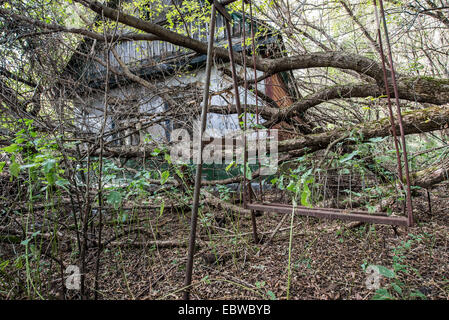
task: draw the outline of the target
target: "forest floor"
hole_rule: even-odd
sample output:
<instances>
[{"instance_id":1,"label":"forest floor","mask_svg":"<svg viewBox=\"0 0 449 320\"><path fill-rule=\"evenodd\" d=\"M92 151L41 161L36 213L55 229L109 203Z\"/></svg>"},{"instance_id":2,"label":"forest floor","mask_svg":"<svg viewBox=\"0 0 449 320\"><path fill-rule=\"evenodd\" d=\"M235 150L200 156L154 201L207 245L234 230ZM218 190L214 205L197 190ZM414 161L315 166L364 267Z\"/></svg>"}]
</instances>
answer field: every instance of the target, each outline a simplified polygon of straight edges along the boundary
<instances>
[{"instance_id":1,"label":"forest floor","mask_svg":"<svg viewBox=\"0 0 449 320\"><path fill-rule=\"evenodd\" d=\"M298 217L294 220L291 254L291 281L289 293L289 299L372 299L376 290L367 288L366 282L369 275L366 271L367 265L381 265L396 272L393 278L381 277L380 288L384 288L396 299L424 298L429 299L449 299L449 184L442 184L431 191L432 212L429 211L426 192L414 199L417 224L411 228L398 227L397 232L390 226L361 224L357 226L339 221L318 220L314 218ZM227 224L208 223L209 227L201 227L199 243L200 247L196 254L191 294L193 299L283 299L287 298L290 224L290 217L285 220L280 230L258 256L257 252L264 244L253 244L251 236L251 220L247 217ZM110 248L104 254L102 260L101 292L104 299L179 299L182 294L186 257L186 247L168 248L145 247L140 249L134 246L127 249ZM188 234L188 217L180 217L167 222L159 228L159 239L186 239ZM264 239L268 238L281 219L281 215L269 213L257 218L259 232L264 233ZM180 221L186 228L180 232L179 227ZM224 213L216 211L214 217Z\"/></svg>"},{"instance_id":2,"label":"forest floor","mask_svg":"<svg viewBox=\"0 0 449 320\"><path fill-rule=\"evenodd\" d=\"M290 299L353 299L368 300L374 298L376 290L366 285L371 276L366 272L369 265L381 266L396 271L380 278L379 288L395 299L449 299L449 183L443 183L431 190L431 214L425 191L413 199L416 223L412 228L399 227L395 230L390 226L349 223L296 216L293 223L291 255L291 274L289 287L289 257L290 215L284 219L282 225L270 242L266 241L284 216L268 212L257 218L258 232L263 235L261 244L253 244L250 216L229 216L229 212L205 206L199 220L198 243L199 247L196 251L191 292L191 299L287 299L287 293ZM186 262L190 215L167 210L156 218L154 210L136 210L128 214L142 221L139 226L141 233L131 233L110 243L102 253L99 282L99 299L181 299ZM61 298L61 280L57 265L53 264L47 278L44 267L41 280L50 298ZM87 288L93 288L97 250L94 246L89 249L86 282ZM74 240L59 256L66 266L80 263ZM112 228L106 224L103 233L104 240L136 227L135 223ZM78 290L66 290L66 299L80 299ZM168 240L175 242L174 246L166 247L162 244ZM8 253L4 244L3 252Z\"/></svg>"}]
</instances>

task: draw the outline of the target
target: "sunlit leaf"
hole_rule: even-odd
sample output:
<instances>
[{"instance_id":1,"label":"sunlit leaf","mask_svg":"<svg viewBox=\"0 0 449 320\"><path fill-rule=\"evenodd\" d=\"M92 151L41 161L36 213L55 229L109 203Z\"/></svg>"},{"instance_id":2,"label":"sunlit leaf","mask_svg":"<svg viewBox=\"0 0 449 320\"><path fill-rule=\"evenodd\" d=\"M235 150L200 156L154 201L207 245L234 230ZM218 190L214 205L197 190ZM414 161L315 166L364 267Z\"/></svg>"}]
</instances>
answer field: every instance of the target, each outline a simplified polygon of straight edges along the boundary
<instances>
[{"instance_id":1,"label":"sunlit leaf","mask_svg":"<svg viewBox=\"0 0 449 320\"><path fill-rule=\"evenodd\" d=\"M107 203L111 205L116 209L118 208L121 203L122 200L122 196L120 192L116 191L112 191L108 194L107 199Z\"/></svg>"}]
</instances>

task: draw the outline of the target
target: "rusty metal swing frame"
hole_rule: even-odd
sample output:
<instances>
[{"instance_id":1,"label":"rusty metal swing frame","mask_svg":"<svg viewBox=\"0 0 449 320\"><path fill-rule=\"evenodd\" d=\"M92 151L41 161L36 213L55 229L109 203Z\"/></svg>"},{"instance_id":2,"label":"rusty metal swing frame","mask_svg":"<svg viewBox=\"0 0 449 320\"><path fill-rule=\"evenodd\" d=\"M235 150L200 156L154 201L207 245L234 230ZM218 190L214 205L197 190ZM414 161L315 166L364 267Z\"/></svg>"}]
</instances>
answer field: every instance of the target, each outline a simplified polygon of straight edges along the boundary
<instances>
[{"instance_id":1,"label":"rusty metal swing frame","mask_svg":"<svg viewBox=\"0 0 449 320\"><path fill-rule=\"evenodd\" d=\"M413 210L411 196L411 187L405 137L394 66L383 5L383 1L379 0L380 20L376 0L373 1L377 25L377 34L379 41L378 47L381 58L384 82L391 125L391 131L394 142L397 160L398 174L401 189L406 192L406 206L407 216L388 216L384 213L369 213L365 211L348 209L344 210L333 208L313 208L276 203L252 202L252 195L251 184L248 180L246 173L247 164L246 135L244 139L244 172L242 181L243 191L243 205L245 209L251 210L251 216L253 232L253 239L257 244L258 238L255 212L259 211L286 214L294 213L299 215L319 218L347 220L378 224L409 227L413 225ZM254 26L251 1L247 0L242 1L243 21L242 47L245 89L245 112L242 112L232 44L231 29L230 22L232 18L226 10L225 6L237 0L225 0L221 2L214 0L208 0L212 6L206 66L206 81L204 86L201 117L200 140L200 149L195 178L194 192L187 264L185 277L183 298L187 301L190 297L190 292L195 246L202 168L202 153L204 145L202 138L205 130L208 110L210 77L211 73L216 13L216 10L224 17L228 44L228 51L237 111L239 119L244 118L242 129L246 130L247 126L246 107L247 82L246 75L247 70L246 55L245 20L245 3L249 3L250 7L251 33L256 100L256 121L259 121L257 89L257 73L255 59ZM389 78L391 78L397 113L400 136L400 142L396 130L396 122L392 108L390 83ZM390 69L388 73L386 60L384 52L381 29L381 21L384 31L388 62ZM404 185L400 147L402 148L406 185Z\"/></svg>"}]
</instances>

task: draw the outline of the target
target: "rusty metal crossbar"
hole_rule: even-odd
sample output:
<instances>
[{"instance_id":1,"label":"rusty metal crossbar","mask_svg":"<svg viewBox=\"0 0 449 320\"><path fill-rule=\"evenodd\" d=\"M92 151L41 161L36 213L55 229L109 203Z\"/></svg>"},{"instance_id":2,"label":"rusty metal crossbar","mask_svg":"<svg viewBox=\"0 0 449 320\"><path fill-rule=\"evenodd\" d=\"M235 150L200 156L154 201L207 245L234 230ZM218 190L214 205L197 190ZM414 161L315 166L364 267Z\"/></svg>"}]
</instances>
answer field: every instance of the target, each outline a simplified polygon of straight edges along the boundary
<instances>
[{"instance_id":1,"label":"rusty metal crossbar","mask_svg":"<svg viewBox=\"0 0 449 320\"><path fill-rule=\"evenodd\" d=\"M312 208L300 206L295 207L291 205L268 203L250 203L246 205L248 209L257 211L272 212L286 214L290 214L294 209L294 213L304 216L308 216L318 218L334 219L365 222L368 223L382 224L396 226L408 226L408 221L407 217L397 216L388 216L383 213L369 213L364 211L352 210L345 210L330 208L318 208L314 207Z\"/></svg>"}]
</instances>

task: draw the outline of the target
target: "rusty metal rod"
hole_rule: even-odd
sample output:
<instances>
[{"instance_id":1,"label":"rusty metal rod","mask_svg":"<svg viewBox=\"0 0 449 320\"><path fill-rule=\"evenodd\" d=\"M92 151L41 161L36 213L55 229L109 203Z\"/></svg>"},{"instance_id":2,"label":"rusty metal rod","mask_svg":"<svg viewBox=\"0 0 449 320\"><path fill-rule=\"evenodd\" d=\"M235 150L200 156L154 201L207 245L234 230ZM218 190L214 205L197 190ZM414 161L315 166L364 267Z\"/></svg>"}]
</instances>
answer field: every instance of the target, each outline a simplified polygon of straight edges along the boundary
<instances>
[{"instance_id":1,"label":"rusty metal rod","mask_svg":"<svg viewBox=\"0 0 449 320\"><path fill-rule=\"evenodd\" d=\"M234 59L234 55L233 50L231 28L230 24L231 16L227 12L224 6L235 1L230 1L220 2L216 0L207 0L215 7L224 18L227 38L228 44L228 50L233 84L239 123L240 124L242 117L242 110L240 102L240 96L238 88L238 84ZM247 202L247 189L252 187L247 184L247 156L246 129L246 111L244 125L239 127L244 131L244 148L243 171L244 171L242 184L243 188L243 199L244 207L246 207ZM254 241L258 243L257 228L255 218L255 212L251 212L251 217L253 229L253 233ZM244 62L243 66L245 69L245 76L246 74L246 53L244 51ZM245 0L244 2L249 2ZM243 24L243 28L245 27ZM244 43L241 45L245 45Z\"/></svg>"},{"instance_id":2,"label":"rusty metal rod","mask_svg":"<svg viewBox=\"0 0 449 320\"><path fill-rule=\"evenodd\" d=\"M233 83L235 101L238 115L238 120L239 124L240 128L244 130L244 127L240 125L240 123L242 120L242 110L240 102L240 98L238 86L238 82L236 74L236 69L235 65L234 58L232 43L232 39L230 22L225 18L225 23L228 45L228 49L230 64ZM246 161L247 154L245 149L244 151L244 156L243 163L244 167L243 188L243 201L245 205L246 201L247 194L246 196ZM243 139L244 137L244 147L246 144L246 136L244 131Z\"/></svg>"},{"instance_id":3,"label":"rusty metal rod","mask_svg":"<svg viewBox=\"0 0 449 320\"><path fill-rule=\"evenodd\" d=\"M364 222L369 223L383 224L397 226L408 226L408 217L392 217L379 215L365 214L349 212L347 214L344 210L338 211L334 210L313 208L295 207L287 205L278 206L273 204L268 205L252 203L248 205L248 209L269 212L273 212L286 214L290 214L294 208L296 214L304 216L309 216L318 218L335 219Z\"/></svg>"},{"instance_id":4,"label":"rusty metal rod","mask_svg":"<svg viewBox=\"0 0 449 320\"><path fill-rule=\"evenodd\" d=\"M236 105L237 109L239 125L242 120L243 115L241 106L240 101L240 96L238 87L238 83L233 51L231 29L230 22L225 18L225 22L228 44L228 48L230 64L232 76L234 91ZM242 191L244 207L246 207L248 194L247 193L248 188L247 173L247 156L248 156L246 148L247 144L246 133L246 121L244 121L244 125L239 127L244 131L243 137L244 141L243 164L243 180L242 184L243 188L243 193ZM255 212L251 211L251 216L253 232L253 237L255 242L257 243L258 239L256 221ZM242 67L246 68L245 63Z\"/></svg>"},{"instance_id":5,"label":"rusty metal rod","mask_svg":"<svg viewBox=\"0 0 449 320\"><path fill-rule=\"evenodd\" d=\"M246 22L245 3L246 2L242 1L242 54L243 58L244 78L244 91L245 89L244 102L245 107L244 112L244 129L246 133L247 130L247 117L248 91L247 68L246 40ZM248 182L246 175L248 157L247 152L247 142L246 135L245 133L244 147L245 156L244 157L245 162L244 165L244 182L247 187L248 193L248 197L244 199L244 206L246 209L247 202L252 200L252 193L255 197L255 195L252 189L251 182ZM251 217L253 236L253 241L258 244L259 240L257 230L256 214L254 210L251 210Z\"/></svg>"},{"instance_id":6,"label":"rusty metal rod","mask_svg":"<svg viewBox=\"0 0 449 320\"><path fill-rule=\"evenodd\" d=\"M396 79L396 75L392 55L390 42L385 15L383 3L383 0L379 0L380 7L380 11L383 23L386 41L388 57L391 70L392 81L397 109L401 139L403 153L404 163L404 168L406 179L406 203L408 215L408 226L413 226L413 209L411 195L411 186L409 170L408 159L406 147L405 134L403 126L403 122L400 104L399 99L398 89ZM403 181L400 182L403 183Z\"/></svg>"},{"instance_id":7,"label":"rusty metal rod","mask_svg":"<svg viewBox=\"0 0 449 320\"><path fill-rule=\"evenodd\" d=\"M246 38L245 25L245 21L244 2L242 2L242 10L243 14L242 19L242 26L243 24L242 31L242 56L244 76L244 105L243 118L244 148L244 177L243 179L245 187L244 188L244 192L248 194L243 200L244 207L246 208L246 204L248 200L248 198L251 199L251 194L248 190L252 186L248 186L247 171L247 162L248 158L247 149L247 141L246 137L247 127L247 101L248 87L246 67L247 65L246 52L246 44L245 42ZM240 100L240 97L235 98ZM236 86L235 82L233 86ZM231 41L232 44L232 38Z\"/></svg>"},{"instance_id":8,"label":"rusty metal rod","mask_svg":"<svg viewBox=\"0 0 449 320\"><path fill-rule=\"evenodd\" d=\"M388 78L385 58L382 40L381 31L380 21L379 21L377 5L376 0L373 0L374 7L376 19L378 37L379 39L379 50L381 57L383 75L385 88L387 96L387 103L389 111L389 115L391 124L391 128L394 140L397 161L398 173L399 180L403 182L403 175L402 168L401 159L396 130L396 126L392 106L391 98L391 94L388 82ZM402 189L402 182L401 184Z\"/></svg>"},{"instance_id":9,"label":"rusty metal rod","mask_svg":"<svg viewBox=\"0 0 449 320\"><path fill-rule=\"evenodd\" d=\"M206 76L203 94L203 101L201 115L201 124L199 138L199 147L195 180L193 202L192 208L191 225L188 254L184 283L185 289L183 295L183 300L189 300L190 296L190 289L192 278L193 265L196 237L196 232L199 204L199 199L201 186L202 170L202 153L204 144L203 141L203 136L206 126L208 108L209 98L209 90L213 57L212 50L213 50L215 26L216 12L216 7L212 5L211 14L209 36L206 69Z\"/></svg>"},{"instance_id":10,"label":"rusty metal rod","mask_svg":"<svg viewBox=\"0 0 449 320\"><path fill-rule=\"evenodd\" d=\"M368 215L387 216L387 213L379 212L373 213L369 213L366 211L354 209L347 209L329 208L325 208L313 207L311 208L297 205L296 207L314 211L317 210L323 210L336 212L353 213ZM267 206L284 207L290 207L292 206L288 204L278 203L259 203Z\"/></svg>"},{"instance_id":11,"label":"rusty metal rod","mask_svg":"<svg viewBox=\"0 0 449 320\"><path fill-rule=\"evenodd\" d=\"M260 121L259 117L258 96L258 81L256 63L256 51L255 40L254 23L252 7L252 2L249 2L250 17L251 29L251 37L252 57L253 63L254 81L255 81L254 85L256 112L256 122L257 142L259 139L259 129ZM261 176L258 177L260 194L261 201L265 200L264 199L262 190ZM258 155L258 169L261 170L260 155ZM246 55L246 50L245 53Z\"/></svg>"}]
</instances>

